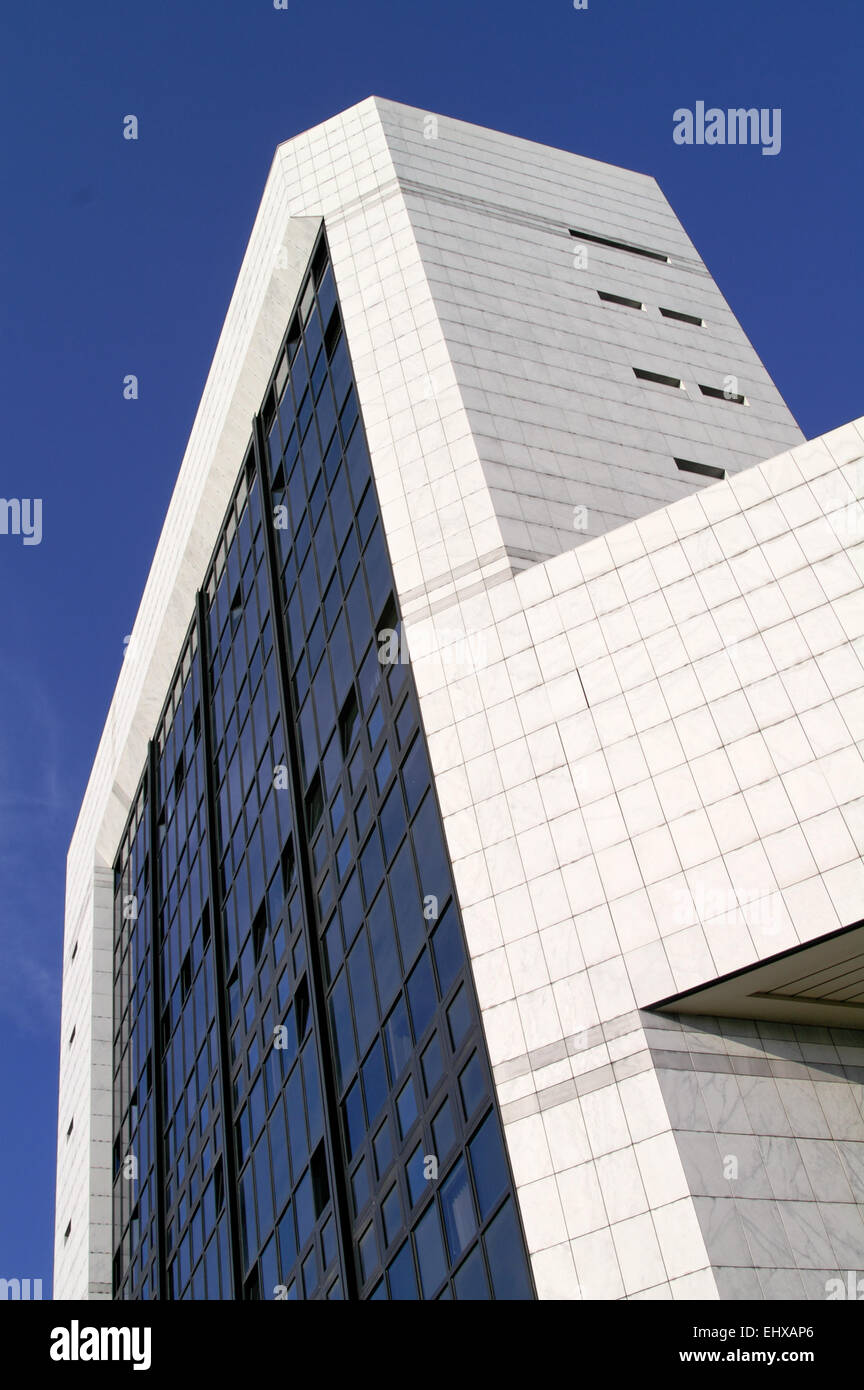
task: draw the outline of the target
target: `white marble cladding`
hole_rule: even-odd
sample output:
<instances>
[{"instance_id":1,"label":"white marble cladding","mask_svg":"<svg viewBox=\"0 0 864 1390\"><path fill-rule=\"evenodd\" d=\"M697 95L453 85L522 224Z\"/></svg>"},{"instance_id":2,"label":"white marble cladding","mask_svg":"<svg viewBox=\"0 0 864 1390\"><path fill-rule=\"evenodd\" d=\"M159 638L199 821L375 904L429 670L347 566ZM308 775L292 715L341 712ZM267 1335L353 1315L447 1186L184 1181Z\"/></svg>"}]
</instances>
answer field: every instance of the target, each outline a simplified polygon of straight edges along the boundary
<instances>
[{"instance_id":1,"label":"white marble cladding","mask_svg":"<svg viewBox=\"0 0 864 1390\"><path fill-rule=\"evenodd\" d=\"M81 898L78 916L67 924L61 1024L60 1069L60 1095L58 1113L54 1297L110 1298L111 1291L111 1213L112 1091L111 1087L113 875L109 869L95 868Z\"/></svg>"},{"instance_id":2,"label":"white marble cladding","mask_svg":"<svg viewBox=\"0 0 864 1390\"><path fill-rule=\"evenodd\" d=\"M820 1301L848 1297L849 1281L858 1282L864 1247L864 1031L747 1020L643 1014L642 1020L660 1088L673 1126L676 1144L711 1262L719 1296L724 1300L785 1299Z\"/></svg>"},{"instance_id":3,"label":"white marble cladding","mask_svg":"<svg viewBox=\"0 0 864 1390\"><path fill-rule=\"evenodd\" d=\"M478 991L538 1286L549 1297L716 1297L704 1245L636 1010L855 921L864 915L864 700L864 599L864 420L857 421L531 569L436 616L405 623ZM591 1202L605 1204L605 1225L581 1228Z\"/></svg>"},{"instance_id":4,"label":"white marble cladding","mask_svg":"<svg viewBox=\"0 0 864 1390\"><path fill-rule=\"evenodd\" d=\"M453 380L458 388L511 568L517 569L560 552L693 492L704 480L676 469L675 456L736 472L803 440L801 432L654 178L387 102L378 104L390 152L426 281L414 293L430 293L448 357L420 387L428 418L434 425L437 404L446 430ZM439 519L445 537L454 533L456 508L434 515L429 487L439 480L441 464L426 446L418 455L409 432L407 457L389 392L382 403L401 466L406 512L415 528L419 557L440 544ZM607 246L573 240L570 227L668 254L668 264ZM635 367L683 381L683 390L635 379ZM700 385L722 391L727 382L746 405L703 395ZM416 399L410 356L398 363L405 386ZM598 290L636 301L644 310L602 301ZM661 307L701 319L704 327L662 316Z\"/></svg>"},{"instance_id":5,"label":"white marble cladding","mask_svg":"<svg viewBox=\"0 0 864 1390\"><path fill-rule=\"evenodd\" d=\"M801 440L801 433L653 178L380 99L371 100L279 148L272 177L281 177L292 215L324 215L397 583L405 613L441 605L701 488L705 480L677 470L675 456L735 472ZM669 264L572 239L569 226L669 252ZM731 379L746 405L704 396L699 385L721 389ZM634 367L682 379L682 390L636 379ZM645 301L644 312L602 302L599 289ZM704 317L704 328L661 316L660 307ZM588 263L577 270L573 256L581 247Z\"/></svg>"}]
</instances>

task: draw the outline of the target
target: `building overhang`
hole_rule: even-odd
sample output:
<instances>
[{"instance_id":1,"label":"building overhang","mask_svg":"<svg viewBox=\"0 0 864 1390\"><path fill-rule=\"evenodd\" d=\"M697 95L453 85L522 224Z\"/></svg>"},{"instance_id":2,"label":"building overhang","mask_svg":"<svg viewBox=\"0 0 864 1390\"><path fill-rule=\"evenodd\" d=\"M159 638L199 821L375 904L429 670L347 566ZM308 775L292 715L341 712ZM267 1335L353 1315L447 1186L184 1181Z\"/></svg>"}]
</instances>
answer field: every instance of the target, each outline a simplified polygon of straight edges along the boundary
<instances>
[{"instance_id":1,"label":"building overhang","mask_svg":"<svg viewBox=\"0 0 864 1390\"><path fill-rule=\"evenodd\" d=\"M652 1012L780 1021L796 1024L861 1029L864 1025L864 920L846 927L649 1006Z\"/></svg>"}]
</instances>

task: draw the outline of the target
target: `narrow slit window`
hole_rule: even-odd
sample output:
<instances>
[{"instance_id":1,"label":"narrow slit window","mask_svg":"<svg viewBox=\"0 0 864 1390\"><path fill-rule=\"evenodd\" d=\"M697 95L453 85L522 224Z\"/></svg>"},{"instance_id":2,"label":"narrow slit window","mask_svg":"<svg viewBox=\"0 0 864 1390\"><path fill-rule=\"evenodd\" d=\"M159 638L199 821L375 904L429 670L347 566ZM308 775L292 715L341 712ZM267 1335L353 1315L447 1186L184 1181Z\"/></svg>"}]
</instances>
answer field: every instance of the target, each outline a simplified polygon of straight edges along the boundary
<instances>
[{"instance_id":1,"label":"narrow slit window","mask_svg":"<svg viewBox=\"0 0 864 1390\"><path fill-rule=\"evenodd\" d=\"M616 294L610 292L598 291L598 296L603 302L610 303L638 310L645 310L645 305L640 301Z\"/></svg>"},{"instance_id":2,"label":"narrow slit window","mask_svg":"<svg viewBox=\"0 0 864 1390\"><path fill-rule=\"evenodd\" d=\"M675 457L674 462L679 470L724 481L726 475L725 470L718 467Z\"/></svg>"},{"instance_id":3,"label":"narrow slit window","mask_svg":"<svg viewBox=\"0 0 864 1390\"><path fill-rule=\"evenodd\" d=\"M707 397L741 405L747 405L748 401L744 395L725 391L721 389L700 384L699 387L701 393Z\"/></svg>"},{"instance_id":4,"label":"narrow slit window","mask_svg":"<svg viewBox=\"0 0 864 1390\"><path fill-rule=\"evenodd\" d=\"M585 241L638 255L668 264L670 260L669 256L664 253L594 234L578 229L569 228L569 235L574 238Z\"/></svg>"},{"instance_id":5,"label":"narrow slit window","mask_svg":"<svg viewBox=\"0 0 864 1390\"><path fill-rule=\"evenodd\" d=\"M74 1116L70 1121L69 1125L66 1132L66 1138L68 1139L71 1135L73 1131L74 1125Z\"/></svg>"},{"instance_id":6,"label":"narrow slit window","mask_svg":"<svg viewBox=\"0 0 864 1390\"><path fill-rule=\"evenodd\" d=\"M683 384L680 379L659 373L644 369L633 368L634 374L638 379L666 386L677 389L682 389Z\"/></svg>"},{"instance_id":7,"label":"narrow slit window","mask_svg":"<svg viewBox=\"0 0 864 1390\"><path fill-rule=\"evenodd\" d=\"M700 317L683 312L670 309L661 306L660 311L661 315L667 318L701 327L705 327L705 321Z\"/></svg>"}]
</instances>

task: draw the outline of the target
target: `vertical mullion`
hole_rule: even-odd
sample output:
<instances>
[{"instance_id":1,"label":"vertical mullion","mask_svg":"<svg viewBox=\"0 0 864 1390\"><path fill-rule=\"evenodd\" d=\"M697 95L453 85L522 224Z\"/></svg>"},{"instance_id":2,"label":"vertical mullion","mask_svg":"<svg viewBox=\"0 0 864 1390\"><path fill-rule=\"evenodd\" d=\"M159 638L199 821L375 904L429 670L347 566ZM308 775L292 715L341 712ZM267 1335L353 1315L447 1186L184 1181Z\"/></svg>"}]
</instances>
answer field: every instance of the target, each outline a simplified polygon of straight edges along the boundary
<instances>
[{"instance_id":1,"label":"vertical mullion","mask_svg":"<svg viewBox=\"0 0 864 1390\"><path fill-rule=\"evenodd\" d=\"M153 1075L152 1079L155 1157L155 1173L157 1220L157 1263L160 1300L166 1300L168 1296L165 1139L163 1093L162 1014L163 1007L161 981L161 922L162 910L159 857L158 792L158 758L155 740L148 742L148 758L151 922L150 942Z\"/></svg>"},{"instance_id":2,"label":"vertical mullion","mask_svg":"<svg viewBox=\"0 0 864 1390\"><path fill-rule=\"evenodd\" d=\"M208 879L216 997L215 1007L219 1052L220 1090L223 1121L223 1153L227 1218L234 1300L241 1300L243 1292L243 1273L240 1249L240 1233L237 1172L235 1158L235 1136L227 1007L227 990L218 850L216 831L217 822L214 783L215 752L213 742L208 616L203 591L196 593L196 617L198 632L198 653L201 669L202 734L205 776L205 816L208 851Z\"/></svg>"},{"instance_id":3,"label":"vertical mullion","mask_svg":"<svg viewBox=\"0 0 864 1390\"><path fill-rule=\"evenodd\" d=\"M309 864L310 858L305 816L305 800L299 776L300 757L298 734L291 696L290 673L274 531L272 498L266 464L266 442L262 418L260 414L254 417L253 432L255 464L260 493L269 598L279 679L280 707L289 769L292 825L299 884L302 899L311 999L316 1018L315 1041L325 1115L325 1146L336 1224L339 1235L339 1261L346 1300L358 1297L354 1263L347 1178L341 1155L338 1100L334 1084L335 1066L327 1019L326 996L317 932L315 900Z\"/></svg>"}]
</instances>

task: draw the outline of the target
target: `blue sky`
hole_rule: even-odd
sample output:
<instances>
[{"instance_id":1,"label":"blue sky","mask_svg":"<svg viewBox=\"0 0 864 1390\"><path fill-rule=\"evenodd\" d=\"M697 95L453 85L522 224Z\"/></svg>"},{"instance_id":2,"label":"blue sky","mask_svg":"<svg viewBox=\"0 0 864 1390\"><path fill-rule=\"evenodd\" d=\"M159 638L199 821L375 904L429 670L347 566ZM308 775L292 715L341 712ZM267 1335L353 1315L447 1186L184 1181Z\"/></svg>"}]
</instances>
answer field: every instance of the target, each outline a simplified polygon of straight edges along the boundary
<instances>
[{"instance_id":1,"label":"blue sky","mask_svg":"<svg viewBox=\"0 0 864 1390\"><path fill-rule=\"evenodd\" d=\"M276 144L373 93L655 175L808 438L861 414L862 222L860 67L864 22L858 0L729 0L713 7L682 0L592 0L579 12L569 0L415 3L290 0L284 12L267 0L196 0L128 6L97 0L76 6L48 2L5 8L0 35L7 68L2 86L2 282L3 497L43 499L43 539L37 547L0 534L0 1099L0 1276L50 1279L65 854L149 564ZM782 108L782 150L773 158L756 148L679 146L672 141L673 111L701 100L709 106ZM139 141L122 139L123 116L138 115ZM123 401L125 374L139 376L139 400Z\"/></svg>"}]
</instances>

